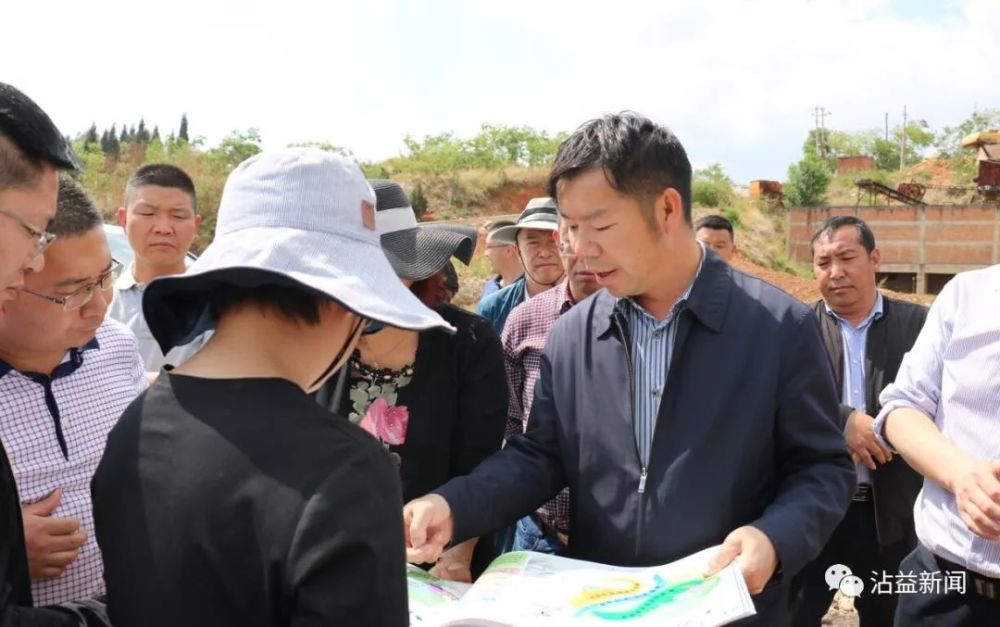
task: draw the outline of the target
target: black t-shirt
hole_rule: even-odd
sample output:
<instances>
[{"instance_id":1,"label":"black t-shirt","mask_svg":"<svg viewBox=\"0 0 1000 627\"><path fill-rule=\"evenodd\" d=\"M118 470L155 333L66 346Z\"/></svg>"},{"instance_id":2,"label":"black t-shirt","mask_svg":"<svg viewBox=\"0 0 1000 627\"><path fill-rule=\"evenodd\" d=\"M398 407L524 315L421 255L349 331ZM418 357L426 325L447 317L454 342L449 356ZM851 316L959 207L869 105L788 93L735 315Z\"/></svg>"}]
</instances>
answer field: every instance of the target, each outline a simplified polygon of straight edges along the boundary
<instances>
[{"instance_id":1,"label":"black t-shirt","mask_svg":"<svg viewBox=\"0 0 1000 627\"><path fill-rule=\"evenodd\" d=\"M289 381L277 379L217 380L162 373L152 387L129 406L112 432L92 485L96 531L104 561L109 614L116 627L165 625L206 626L300 626L311 625L406 626L408 619L400 487L395 471L378 442L345 419L330 414Z\"/></svg>"}]
</instances>

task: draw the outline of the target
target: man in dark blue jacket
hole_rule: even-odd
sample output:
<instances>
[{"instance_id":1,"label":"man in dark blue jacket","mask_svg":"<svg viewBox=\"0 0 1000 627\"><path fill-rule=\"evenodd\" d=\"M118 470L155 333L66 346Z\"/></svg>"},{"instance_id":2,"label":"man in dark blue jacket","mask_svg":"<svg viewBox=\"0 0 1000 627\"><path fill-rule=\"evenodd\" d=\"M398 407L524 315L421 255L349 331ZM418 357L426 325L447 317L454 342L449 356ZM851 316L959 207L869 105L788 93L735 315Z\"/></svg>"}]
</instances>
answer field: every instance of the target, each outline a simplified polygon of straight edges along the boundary
<instances>
[{"instance_id":1,"label":"man in dark blue jacket","mask_svg":"<svg viewBox=\"0 0 1000 627\"><path fill-rule=\"evenodd\" d=\"M854 470L837 422L839 403L816 319L809 308L768 283L735 270L696 242L690 219L691 165L675 135L636 114L625 113L587 122L561 145L549 180L565 224L568 244L606 288L567 312L554 326L545 349L527 433L510 439L506 447L469 474L406 506L410 561L433 560L449 541L459 541L508 524L539 506L567 486L572 491L568 556L612 564L635 566L665 563L719 543L723 544L710 567L717 570L737 558L759 613L749 624L785 625L788 579L817 555L845 513L855 486Z\"/></svg>"}]
</instances>

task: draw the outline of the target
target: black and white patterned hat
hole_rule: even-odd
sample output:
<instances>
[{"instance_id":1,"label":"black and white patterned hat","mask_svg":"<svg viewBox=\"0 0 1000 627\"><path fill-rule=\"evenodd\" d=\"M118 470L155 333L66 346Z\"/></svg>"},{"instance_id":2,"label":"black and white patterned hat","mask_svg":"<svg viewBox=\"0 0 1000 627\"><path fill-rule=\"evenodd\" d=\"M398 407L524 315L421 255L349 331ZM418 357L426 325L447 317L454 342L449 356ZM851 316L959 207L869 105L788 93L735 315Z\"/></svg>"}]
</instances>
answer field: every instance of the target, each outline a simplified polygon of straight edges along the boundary
<instances>
[{"instance_id":1,"label":"black and white patterned hat","mask_svg":"<svg viewBox=\"0 0 1000 627\"><path fill-rule=\"evenodd\" d=\"M392 180L369 180L376 196L376 224L385 254L399 278L415 281L423 280L442 270L453 256L468 265L474 253L476 241L476 232L469 228L447 226L419 225L409 200L401 186Z\"/></svg>"}]
</instances>

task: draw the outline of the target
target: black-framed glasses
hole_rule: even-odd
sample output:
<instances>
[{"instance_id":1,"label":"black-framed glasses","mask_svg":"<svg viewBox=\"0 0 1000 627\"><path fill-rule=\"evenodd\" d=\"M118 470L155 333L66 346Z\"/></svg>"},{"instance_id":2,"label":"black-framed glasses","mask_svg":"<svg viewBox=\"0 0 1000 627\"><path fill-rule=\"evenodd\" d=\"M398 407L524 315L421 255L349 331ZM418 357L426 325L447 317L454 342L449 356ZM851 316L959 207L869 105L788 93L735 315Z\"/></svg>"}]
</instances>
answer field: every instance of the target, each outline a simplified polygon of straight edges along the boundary
<instances>
[{"instance_id":1,"label":"black-framed glasses","mask_svg":"<svg viewBox=\"0 0 1000 627\"><path fill-rule=\"evenodd\" d=\"M72 311L80 308L87 304L92 298L94 293L97 289L110 290L121 274L124 265L112 258L111 266L94 281L65 296L57 297L48 295L33 291L27 288L21 288L21 291L42 298L59 305L66 311Z\"/></svg>"},{"instance_id":2,"label":"black-framed glasses","mask_svg":"<svg viewBox=\"0 0 1000 627\"><path fill-rule=\"evenodd\" d=\"M38 229L31 225L19 215L6 209L0 208L0 214L1 214L19 223L35 241L36 246L33 256L33 260L43 253L56 238L56 235L48 231Z\"/></svg>"}]
</instances>

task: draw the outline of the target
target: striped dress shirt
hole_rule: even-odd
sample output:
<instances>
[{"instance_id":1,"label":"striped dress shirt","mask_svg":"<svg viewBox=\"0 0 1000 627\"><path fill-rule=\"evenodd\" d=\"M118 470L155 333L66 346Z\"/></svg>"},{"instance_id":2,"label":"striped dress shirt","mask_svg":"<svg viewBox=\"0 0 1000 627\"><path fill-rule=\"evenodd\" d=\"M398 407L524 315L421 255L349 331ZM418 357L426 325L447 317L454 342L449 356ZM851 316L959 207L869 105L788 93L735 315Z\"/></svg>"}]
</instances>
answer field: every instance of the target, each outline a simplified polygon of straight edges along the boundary
<instances>
[{"instance_id":1,"label":"striped dress shirt","mask_svg":"<svg viewBox=\"0 0 1000 627\"><path fill-rule=\"evenodd\" d=\"M931 418L945 437L974 459L1000 460L1000 304L1000 264L988 268L959 274L946 285L930 309L926 322L910 352L904 357L895 382L886 387L879 397L883 407L875 423L876 434L884 435L885 419L890 412L901 407L913 408ZM921 543L934 554L986 576L1000 578L1000 542L986 540L972 533L959 516L955 496L939 484L926 478L914 506L915 527Z\"/></svg>"},{"instance_id":2,"label":"striped dress shirt","mask_svg":"<svg viewBox=\"0 0 1000 627\"><path fill-rule=\"evenodd\" d=\"M705 253L702 247L701 260L695 277L664 320L658 321L630 297L619 299L617 307L627 320L630 337L633 379L633 414L636 443L643 469L647 467L658 414L676 339L677 327L674 323L679 313L684 309L694 283L701 271Z\"/></svg>"}]
</instances>

